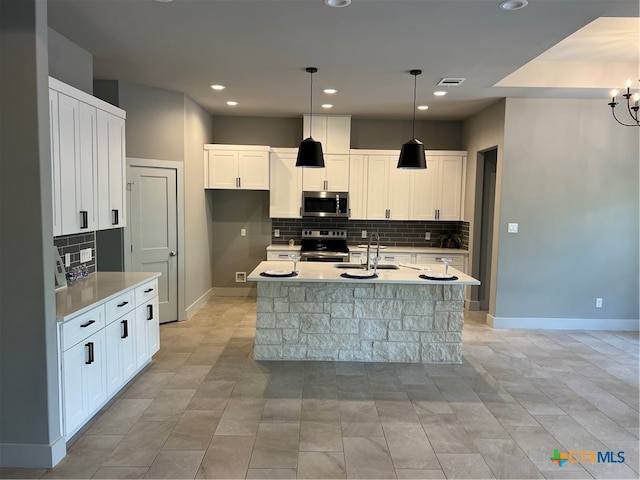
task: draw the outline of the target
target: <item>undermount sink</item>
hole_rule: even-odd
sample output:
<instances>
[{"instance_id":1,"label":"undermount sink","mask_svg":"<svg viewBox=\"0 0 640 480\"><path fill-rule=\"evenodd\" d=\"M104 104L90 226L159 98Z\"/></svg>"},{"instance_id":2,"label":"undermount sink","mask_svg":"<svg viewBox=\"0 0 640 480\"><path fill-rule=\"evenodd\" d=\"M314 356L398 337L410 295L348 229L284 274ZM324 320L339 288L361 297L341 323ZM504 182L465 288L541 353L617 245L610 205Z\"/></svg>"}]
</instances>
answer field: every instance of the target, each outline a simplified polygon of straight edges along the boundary
<instances>
[{"instance_id":1,"label":"undermount sink","mask_svg":"<svg viewBox=\"0 0 640 480\"><path fill-rule=\"evenodd\" d=\"M362 265L357 263L336 263L333 268L344 269L366 269L366 265ZM395 270L400 268L396 265L390 264L379 264L377 267L378 270ZM370 268L373 269L373 267Z\"/></svg>"}]
</instances>

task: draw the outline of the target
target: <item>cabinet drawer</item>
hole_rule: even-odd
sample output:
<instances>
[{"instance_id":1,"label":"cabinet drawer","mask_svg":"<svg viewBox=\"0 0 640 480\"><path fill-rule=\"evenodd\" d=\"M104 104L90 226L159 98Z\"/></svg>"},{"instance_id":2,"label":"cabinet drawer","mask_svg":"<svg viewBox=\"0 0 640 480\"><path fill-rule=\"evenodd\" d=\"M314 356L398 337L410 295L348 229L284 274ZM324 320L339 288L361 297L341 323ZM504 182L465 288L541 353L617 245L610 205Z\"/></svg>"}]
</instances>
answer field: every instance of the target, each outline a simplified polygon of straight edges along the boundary
<instances>
[{"instance_id":1,"label":"cabinet drawer","mask_svg":"<svg viewBox=\"0 0 640 480\"><path fill-rule=\"evenodd\" d=\"M105 303L105 315L106 319L105 322L107 325L118 318L134 309L136 305L135 304L134 291L132 289L122 293L115 298Z\"/></svg>"},{"instance_id":2,"label":"cabinet drawer","mask_svg":"<svg viewBox=\"0 0 640 480\"><path fill-rule=\"evenodd\" d=\"M394 264L401 263L411 263L412 259L411 254L403 253L384 253L380 252L380 263L390 263Z\"/></svg>"},{"instance_id":3,"label":"cabinet drawer","mask_svg":"<svg viewBox=\"0 0 640 480\"><path fill-rule=\"evenodd\" d=\"M140 286L135 289L135 298L136 306L140 306L149 300L157 296L158 296L158 281L159 280L155 279Z\"/></svg>"},{"instance_id":4,"label":"cabinet drawer","mask_svg":"<svg viewBox=\"0 0 640 480\"><path fill-rule=\"evenodd\" d=\"M63 351L67 350L78 343L100 330L105 326L105 322L104 305L101 305L61 324L61 347Z\"/></svg>"},{"instance_id":5,"label":"cabinet drawer","mask_svg":"<svg viewBox=\"0 0 640 480\"><path fill-rule=\"evenodd\" d=\"M463 255L439 254L416 254L416 263L421 264L442 264L442 258L452 258L450 265L456 267L464 267L465 260Z\"/></svg>"}]
</instances>

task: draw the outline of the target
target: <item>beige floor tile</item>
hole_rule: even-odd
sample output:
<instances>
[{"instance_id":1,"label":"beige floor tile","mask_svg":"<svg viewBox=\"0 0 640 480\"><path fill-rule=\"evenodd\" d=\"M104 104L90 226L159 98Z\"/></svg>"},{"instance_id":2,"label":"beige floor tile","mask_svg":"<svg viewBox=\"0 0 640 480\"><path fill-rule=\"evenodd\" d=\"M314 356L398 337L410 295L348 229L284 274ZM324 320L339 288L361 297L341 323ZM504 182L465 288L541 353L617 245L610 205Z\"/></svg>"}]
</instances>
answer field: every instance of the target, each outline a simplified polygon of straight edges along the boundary
<instances>
[{"instance_id":1,"label":"beige floor tile","mask_svg":"<svg viewBox=\"0 0 640 480\"><path fill-rule=\"evenodd\" d=\"M87 432L90 435L102 434L111 435L126 434L132 426L152 403L153 399L138 399L120 398L106 411L100 416Z\"/></svg>"},{"instance_id":2,"label":"beige floor tile","mask_svg":"<svg viewBox=\"0 0 640 480\"><path fill-rule=\"evenodd\" d=\"M161 449L175 426L177 422L150 422L138 421L130 430L103 464L103 466L128 466L149 467L153 462L158 453Z\"/></svg>"},{"instance_id":3,"label":"beige floor tile","mask_svg":"<svg viewBox=\"0 0 640 480\"><path fill-rule=\"evenodd\" d=\"M143 479L148 470L148 467L100 467L96 473L94 474L92 478L97 479Z\"/></svg>"},{"instance_id":4,"label":"beige floor tile","mask_svg":"<svg viewBox=\"0 0 640 480\"><path fill-rule=\"evenodd\" d=\"M261 419L262 422L268 422L272 423L277 422L289 423L292 422L299 422L301 418L302 398L267 398L265 401L264 407Z\"/></svg>"},{"instance_id":5,"label":"beige floor tile","mask_svg":"<svg viewBox=\"0 0 640 480\"><path fill-rule=\"evenodd\" d=\"M264 399L234 399L229 400L216 429L215 435L255 435L257 432L265 401Z\"/></svg>"},{"instance_id":6,"label":"beige floor tile","mask_svg":"<svg viewBox=\"0 0 640 480\"><path fill-rule=\"evenodd\" d=\"M254 479L258 480L263 479L272 479L276 480L285 479L296 479L296 469L248 469L246 479Z\"/></svg>"},{"instance_id":7,"label":"beige floor tile","mask_svg":"<svg viewBox=\"0 0 640 480\"><path fill-rule=\"evenodd\" d=\"M267 468L265 469L278 468L296 468L297 464L297 457L300 432L300 423L266 423L262 422L259 426L250 462L250 468L254 469Z\"/></svg>"},{"instance_id":8,"label":"beige floor tile","mask_svg":"<svg viewBox=\"0 0 640 480\"><path fill-rule=\"evenodd\" d=\"M298 457L298 461L297 478L302 479L342 479L346 478L346 472L343 452L308 452L300 451Z\"/></svg>"},{"instance_id":9,"label":"beige floor tile","mask_svg":"<svg viewBox=\"0 0 640 480\"><path fill-rule=\"evenodd\" d=\"M200 467L195 478L206 479L222 479L243 478L246 476L255 440L255 436L214 436L210 445L205 454Z\"/></svg>"},{"instance_id":10,"label":"beige floor tile","mask_svg":"<svg viewBox=\"0 0 640 480\"><path fill-rule=\"evenodd\" d=\"M121 398L154 399L167 383L175 374L174 372L158 372L146 371L126 390Z\"/></svg>"},{"instance_id":11,"label":"beige floor tile","mask_svg":"<svg viewBox=\"0 0 640 480\"><path fill-rule=\"evenodd\" d=\"M178 421L188 406L196 390L188 389L162 389L157 395L150 405L145 411L140 418L141 421Z\"/></svg>"},{"instance_id":12,"label":"beige floor tile","mask_svg":"<svg viewBox=\"0 0 640 480\"><path fill-rule=\"evenodd\" d=\"M486 479L495 478L490 469L485 462L480 454L456 453L438 453L437 457L447 478L452 478L461 479L465 478L472 479Z\"/></svg>"},{"instance_id":13,"label":"beige floor tile","mask_svg":"<svg viewBox=\"0 0 640 480\"><path fill-rule=\"evenodd\" d=\"M443 471L440 469L431 470L401 469L396 469L396 475L398 479L444 479L446 478Z\"/></svg>"},{"instance_id":14,"label":"beige floor tile","mask_svg":"<svg viewBox=\"0 0 640 480\"><path fill-rule=\"evenodd\" d=\"M205 451L208 447L216 429L221 413L209 411L186 410L176 425L163 447L163 450L180 450Z\"/></svg>"},{"instance_id":15,"label":"beige floor tile","mask_svg":"<svg viewBox=\"0 0 640 480\"><path fill-rule=\"evenodd\" d=\"M309 421L303 420L300 425L300 440L299 451L343 451L342 438L342 432L340 423L329 423L313 421Z\"/></svg>"},{"instance_id":16,"label":"beige floor tile","mask_svg":"<svg viewBox=\"0 0 640 480\"><path fill-rule=\"evenodd\" d=\"M384 437L361 438L361 437L344 438L344 449L345 463L347 474L347 478L381 478L386 479L395 477L395 473L389 451Z\"/></svg>"},{"instance_id":17,"label":"beige floor tile","mask_svg":"<svg viewBox=\"0 0 640 480\"><path fill-rule=\"evenodd\" d=\"M174 389L197 389L211 369L211 366L191 365L182 365L175 373L175 375L166 383L165 388Z\"/></svg>"},{"instance_id":18,"label":"beige floor tile","mask_svg":"<svg viewBox=\"0 0 640 480\"><path fill-rule=\"evenodd\" d=\"M47 471L47 469L20 468L19 468L0 468L0 479L37 479L42 477Z\"/></svg>"},{"instance_id":19,"label":"beige floor tile","mask_svg":"<svg viewBox=\"0 0 640 480\"><path fill-rule=\"evenodd\" d=\"M415 469L428 470L441 468L434 452L421 425L387 424L383 424L384 433L395 469Z\"/></svg>"},{"instance_id":20,"label":"beige floor tile","mask_svg":"<svg viewBox=\"0 0 640 480\"><path fill-rule=\"evenodd\" d=\"M191 479L195 477L205 453L205 451L165 451L160 452L153 462L144 478L156 479Z\"/></svg>"}]
</instances>

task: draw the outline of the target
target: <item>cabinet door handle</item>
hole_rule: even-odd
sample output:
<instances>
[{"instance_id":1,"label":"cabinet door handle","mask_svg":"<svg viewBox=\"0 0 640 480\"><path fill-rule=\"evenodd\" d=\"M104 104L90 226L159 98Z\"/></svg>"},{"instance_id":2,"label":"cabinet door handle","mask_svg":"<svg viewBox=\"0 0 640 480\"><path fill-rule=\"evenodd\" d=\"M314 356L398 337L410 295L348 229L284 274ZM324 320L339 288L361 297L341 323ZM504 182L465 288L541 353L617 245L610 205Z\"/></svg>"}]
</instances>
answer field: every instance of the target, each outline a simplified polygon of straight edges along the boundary
<instances>
[{"instance_id":1,"label":"cabinet door handle","mask_svg":"<svg viewBox=\"0 0 640 480\"><path fill-rule=\"evenodd\" d=\"M93 324L94 322L95 324L95 320L89 320L87 323L83 324L80 325L81 328L85 328Z\"/></svg>"},{"instance_id":2,"label":"cabinet door handle","mask_svg":"<svg viewBox=\"0 0 640 480\"><path fill-rule=\"evenodd\" d=\"M238 177L238 188L241 188L241 177Z\"/></svg>"},{"instance_id":3,"label":"cabinet door handle","mask_svg":"<svg viewBox=\"0 0 640 480\"><path fill-rule=\"evenodd\" d=\"M153 292L151 291L155 290L152 288L151 288L144 290L145 295L147 293Z\"/></svg>"},{"instance_id":4,"label":"cabinet door handle","mask_svg":"<svg viewBox=\"0 0 640 480\"><path fill-rule=\"evenodd\" d=\"M119 210L117 209L112 209L112 225L118 225L119 223Z\"/></svg>"},{"instance_id":5,"label":"cabinet door handle","mask_svg":"<svg viewBox=\"0 0 640 480\"><path fill-rule=\"evenodd\" d=\"M328 181L326 180L324 180L324 190L327 191L328 189Z\"/></svg>"},{"instance_id":6,"label":"cabinet door handle","mask_svg":"<svg viewBox=\"0 0 640 480\"><path fill-rule=\"evenodd\" d=\"M148 304L147 307L147 320L153 320L153 306L152 304Z\"/></svg>"},{"instance_id":7,"label":"cabinet door handle","mask_svg":"<svg viewBox=\"0 0 640 480\"><path fill-rule=\"evenodd\" d=\"M128 304L129 302L127 301L125 301L117 305L118 308L122 307Z\"/></svg>"},{"instance_id":8,"label":"cabinet door handle","mask_svg":"<svg viewBox=\"0 0 640 480\"><path fill-rule=\"evenodd\" d=\"M93 342L89 342L84 346L87 347L87 356L88 358L85 362L85 364L92 364L94 361L94 344Z\"/></svg>"},{"instance_id":9,"label":"cabinet door handle","mask_svg":"<svg viewBox=\"0 0 640 480\"><path fill-rule=\"evenodd\" d=\"M127 320L123 320L122 322L121 320L122 330L121 338L124 339L128 338L128 322Z\"/></svg>"},{"instance_id":10,"label":"cabinet door handle","mask_svg":"<svg viewBox=\"0 0 640 480\"><path fill-rule=\"evenodd\" d=\"M80 211L81 219L81 223L80 228L83 229L87 229L88 227L88 211Z\"/></svg>"}]
</instances>

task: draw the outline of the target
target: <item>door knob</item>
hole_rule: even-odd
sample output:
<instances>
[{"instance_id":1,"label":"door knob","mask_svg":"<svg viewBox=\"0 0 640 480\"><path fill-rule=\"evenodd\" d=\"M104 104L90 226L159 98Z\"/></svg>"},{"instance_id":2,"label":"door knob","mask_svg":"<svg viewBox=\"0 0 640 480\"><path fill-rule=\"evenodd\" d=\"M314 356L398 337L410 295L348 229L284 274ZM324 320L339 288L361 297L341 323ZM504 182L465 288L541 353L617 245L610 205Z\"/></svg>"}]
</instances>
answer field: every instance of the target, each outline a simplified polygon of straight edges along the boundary
<instances>
[{"instance_id":1,"label":"door knob","mask_svg":"<svg viewBox=\"0 0 640 480\"><path fill-rule=\"evenodd\" d=\"M171 257L175 256L178 254L174 251L170 251L169 254Z\"/></svg>"}]
</instances>

